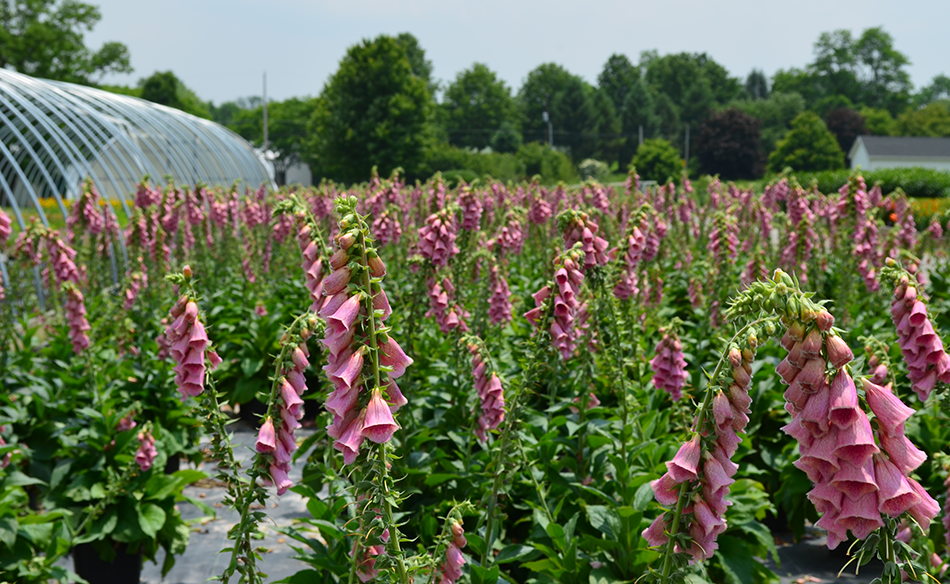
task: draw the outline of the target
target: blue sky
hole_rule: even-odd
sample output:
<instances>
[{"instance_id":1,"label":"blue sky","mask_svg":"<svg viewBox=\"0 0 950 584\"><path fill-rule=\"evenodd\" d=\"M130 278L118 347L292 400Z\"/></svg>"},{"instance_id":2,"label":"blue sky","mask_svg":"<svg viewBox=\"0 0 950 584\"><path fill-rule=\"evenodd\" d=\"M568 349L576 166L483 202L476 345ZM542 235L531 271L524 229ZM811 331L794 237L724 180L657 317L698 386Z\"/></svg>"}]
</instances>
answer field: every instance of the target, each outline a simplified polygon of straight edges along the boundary
<instances>
[{"instance_id":1,"label":"blue sky","mask_svg":"<svg viewBox=\"0 0 950 584\"><path fill-rule=\"evenodd\" d=\"M157 70L172 70L203 98L217 103L260 92L262 72L267 71L269 96L274 99L318 94L349 45L382 33L412 32L433 61L435 77L447 81L474 62L485 62L516 91L529 71L541 63L554 61L593 82L610 53L624 53L636 62L642 50L657 49L661 54L685 51L706 52L740 78L756 67L770 75L779 69L804 65L812 59L812 45L821 32L847 27L857 34L867 27L882 26L894 37L896 48L910 57L912 80L917 87L928 83L936 73L950 74L950 37L945 30L950 18L950 0L881 1L801 0L778 2L763 0L656 0L652 1L588 0L584 2L495 0L468 1L450 0L342 0L335 2L306 0L86 0L99 5L104 17L87 39L94 46L109 39L124 42L130 47L134 74L108 77L105 82L131 84Z\"/></svg>"}]
</instances>

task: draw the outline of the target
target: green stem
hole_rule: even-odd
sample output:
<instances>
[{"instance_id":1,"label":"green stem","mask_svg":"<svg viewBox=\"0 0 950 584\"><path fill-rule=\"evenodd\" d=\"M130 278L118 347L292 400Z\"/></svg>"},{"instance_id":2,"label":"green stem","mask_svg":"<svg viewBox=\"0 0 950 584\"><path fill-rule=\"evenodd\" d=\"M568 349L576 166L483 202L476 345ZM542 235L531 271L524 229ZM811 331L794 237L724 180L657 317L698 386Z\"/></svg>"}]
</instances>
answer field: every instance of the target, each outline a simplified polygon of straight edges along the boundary
<instances>
[{"instance_id":1,"label":"green stem","mask_svg":"<svg viewBox=\"0 0 950 584\"><path fill-rule=\"evenodd\" d=\"M730 347L750 328L768 320L777 320L777 316L773 316L758 319L747 324L738 331L726 345L725 351L721 355L713 374L709 380L703 402L698 411L696 422L693 428L692 432L700 432L704 423L714 393L720 386L717 382L722 372L722 368L726 361ZM664 557L660 580L660 584L667 584L669 581L676 540L675 536L678 532L679 524L686 501L686 495L689 485L689 480L680 484L677 505L669 531L670 535Z\"/></svg>"}]
</instances>

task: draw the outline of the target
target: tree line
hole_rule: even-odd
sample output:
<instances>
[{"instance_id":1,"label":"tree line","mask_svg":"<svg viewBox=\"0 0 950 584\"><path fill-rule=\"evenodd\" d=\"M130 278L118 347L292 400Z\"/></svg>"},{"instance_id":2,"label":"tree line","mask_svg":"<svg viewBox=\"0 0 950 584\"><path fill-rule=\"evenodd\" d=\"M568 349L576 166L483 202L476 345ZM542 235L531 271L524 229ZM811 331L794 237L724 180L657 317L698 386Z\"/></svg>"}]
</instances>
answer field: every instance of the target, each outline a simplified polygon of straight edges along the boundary
<instances>
[{"instance_id":1,"label":"tree line","mask_svg":"<svg viewBox=\"0 0 950 584\"><path fill-rule=\"evenodd\" d=\"M279 178L293 164L307 163L316 177L348 182L364 180L375 165L382 174L401 167L408 178L423 178L435 171L470 170L495 176L526 174L542 168L564 179L592 158L620 174L634 161L646 177L664 180L663 173L715 173L727 179L756 178L788 166L800 171L841 167L856 135L950 136L950 78L939 74L930 84L915 91L907 71L910 62L880 26L855 35L845 29L821 34L814 45L814 60L804 67L777 71L771 78L754 69L742 80L706 54L642 52L636 62L621 53L609 56L593 85L556 63L545 63L530 71L516 92L484 63L475 63L447 82L435 79L431 62L416 38L408 33L366 39L350 47L316 97L299 97L268 103L268 145ZM41 0L13 3L0 1L0 65L38 76L96 85L105 73L130 72L128 49L120 43L107 43L96 52L85 47L83 36L102 17L97 8L75 1ZM256 145L263 146L263 103L255 96L214 105L201 99L170 71L154 73L131 87L101 86L107 90L132 95L220 122Z\"/></svg>"}]
</instances>

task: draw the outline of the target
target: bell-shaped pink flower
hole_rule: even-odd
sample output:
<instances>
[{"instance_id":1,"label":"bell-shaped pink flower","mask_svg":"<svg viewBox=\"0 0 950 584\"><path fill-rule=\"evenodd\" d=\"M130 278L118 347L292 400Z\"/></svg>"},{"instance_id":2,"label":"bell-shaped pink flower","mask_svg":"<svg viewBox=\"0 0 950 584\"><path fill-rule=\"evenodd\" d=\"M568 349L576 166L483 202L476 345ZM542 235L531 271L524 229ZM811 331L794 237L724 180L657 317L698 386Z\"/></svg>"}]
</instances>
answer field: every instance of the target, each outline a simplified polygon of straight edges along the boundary
<instances>
[{"instance_id":1,"label":"bell-shaped pink flower","mask_svg":"<svg viewBox=\"0 0 950 584\"><path fill-rule=\"evenodd\" d=\"M889 387L881 387L864 378L863 385L868 403L878 422L888 434L904 433L898 429L903 427L904 422L914 413L913 409L903 404L901 400L890 391Z\"/></svg>"},{"instance_id":2,"label":"bell-shaped pink flower","mask_svg":"<svg viewBox=\"0 0 950 584\"><path fill-rule=\"evenodd\" d=\"M836 375L830 387L829 401L830 417L830 422L840 429L846 428L854 423L859 418L858 400L855 385L847 371L840 369Z\"/></svg>"},{"instance_id":3,"label":"bell-shaped pink flower","mask_svg":"<svg viewBox=\"0 0 950 584\"><path fill-rule=\"evenodd\" d=\"M841 461L841 468L834 476L830 484L842 492L851 500L857 500L867 494L876 492L878 488L874 475L874 466L872 460L868 460L857 466L853 465L846 461Z\"/></svg>"},{"instance_id":4,"label":"bell-shaped pink flower","mask_svg":"<svg viewBox=\"0 0 950 584\"><path fill-rule=\"evenodd\" d=\"M364 425L362 435L373 442L380 444L384 443L390 440L395 432L399 427L394 420L389 406L382 397L381 392L379 388L375 388L372 393L370 400L367 406Z\"/></svg>"},{"instance_id":5,"label":"bell-shaped pink flower","mask_svg":"<svg viewBox=\"0 0 950 584\"><path fill-rule=\"evenodd\" d=\"M910 485L906 477L884 456L874 456L875 475L879 488L878 499L879 511L892 517L898 517L906 511L920 503L921 499Z\"/></svg>"},{"instance_id":6,"label":"bell-shaped pink flower","mask_svg":"<svg viewBox=\"0 0 950 584\"><path fill-rule=\"evenodd\" d=\"M920 498L920 502L907 510L910 514L920 525L925 533L929 530L930 524L933 518L939 513L940 509L939 505L916 480L909 478L907 480L913 490Z\"/></svg>"},{"instance_id":7,"label":"bell-shaped pink flower","mask_svg":"<svg viewBox=\"0 0 950 584\"><path fill-rule=\"evenodd\" d=\"M699 464L701 451L700 444L700 436L697 434L689 441L683 444L672 460L666 463L669 473L677 483L681 483L690 480L698 479L697 468Z\"/></svg>"},{"instance_id":8,"label":"bell-shaped pink flower","mask_svg":"<svg viewBox=\"0 0 950 584\"><path fill-rule=\"evenodd\" d=\"M662 515L654 520L649 527L642 532L642 536L648 543L650 547L657 547L665 545L669 542L669 537L666 533L668 526L668 522L664 520L664 516Z\"/></svg>"},{"instance_id":9,"label":"bell-shaped pink flower","mask_svg":"<svg viewBox=\"0 0 950 584\"><path fill-rule=\"evenodd\" d=\"M892 463L906 476L915 470L926 460L927 456L924 452L917 448L906 436L903 432L902 426L899 433L891 434L884 432L879 434L881 446L888 455Z\"/></svg>"},{"instance_id":10,"label":"bell-shaped pink flower","mask_svg":"<svg viewBox=\"0 0 950 584\"><path fill-rule=\"evenodd\" d=\"M884 525L878 507L878 493L872 490L866 492L856 499L846 496L842 504L842 509L837 520L838 524L848 529L859 539L864 540L874 531Z\"/></svg>"},{"instance_id":11,"label":"bell-shaped pink flower","mask_svg":"<svg viewBox=\"0 0 950 584\"><path fill-rule=\"evenodd\" d=\"M256 450L260 453L266 453L273 452L276 448L276 435L272 419L268 416L265 420L260 429L256 443Z\"/></svg>"},{"instance_id":12,"label":"bell-shaped pink flower","mask_svg":"<svg viewBox=\"0 0 950 584\"><path fill-rule=\"evenodd\" d=\"M867 416L863 411L858 410L858 417L852 425L838 431L838 445L835 451L835 455L855 466L861 465L873 455L879 452L875 442L871 426Z\"/></svg>"},{"instance_id":13,"label":"bell-shaped pink flower","mask_svg":"<svg viewBox=\"0 0 950 584\"><path fill-rule=\"evenodd\" d=\"M365 421L366 412L364 411L354 418L334 443L334 448L344 453L344 464L352 464L356 459L359 453L359 449L364 440L363 429Z\"/></svg>"},{"instance_id":14,"label":"bell-shaped pink flower","mask_svg":"<svg viewBox=\"0 0 950 584\"><path fill-rule=\"evenodd\" d=\"M393 367L393 371L389 373L390 377L395 379L401 377L405 372L407 367L413 363L413 359L407 356L398 343L393 338L389 337L384 341L379 342L379 351L380 365Z\"/></svg>"}]
</instances>

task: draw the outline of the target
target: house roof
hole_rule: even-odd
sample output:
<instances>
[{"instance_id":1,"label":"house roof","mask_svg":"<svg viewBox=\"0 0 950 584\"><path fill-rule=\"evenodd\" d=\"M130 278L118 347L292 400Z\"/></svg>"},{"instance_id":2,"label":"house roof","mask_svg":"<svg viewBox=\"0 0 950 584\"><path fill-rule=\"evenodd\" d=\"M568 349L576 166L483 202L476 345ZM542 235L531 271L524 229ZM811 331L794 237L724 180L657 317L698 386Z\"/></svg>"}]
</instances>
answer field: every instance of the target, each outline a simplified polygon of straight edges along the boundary
<instances>
[{"instance_id":1,"label":"house roof","mask_svg":"<svg viewBox=\"0 0 950 584\"><path fill-rule=\"evenodd\" d=\"M849 153L849 157L853 157L857 150L859 143L863 143L870 157L903 158L943 158L950 159L950 138L924 137L897 137L864 135L857 138Z\"/></svg>"}]
</instances>

